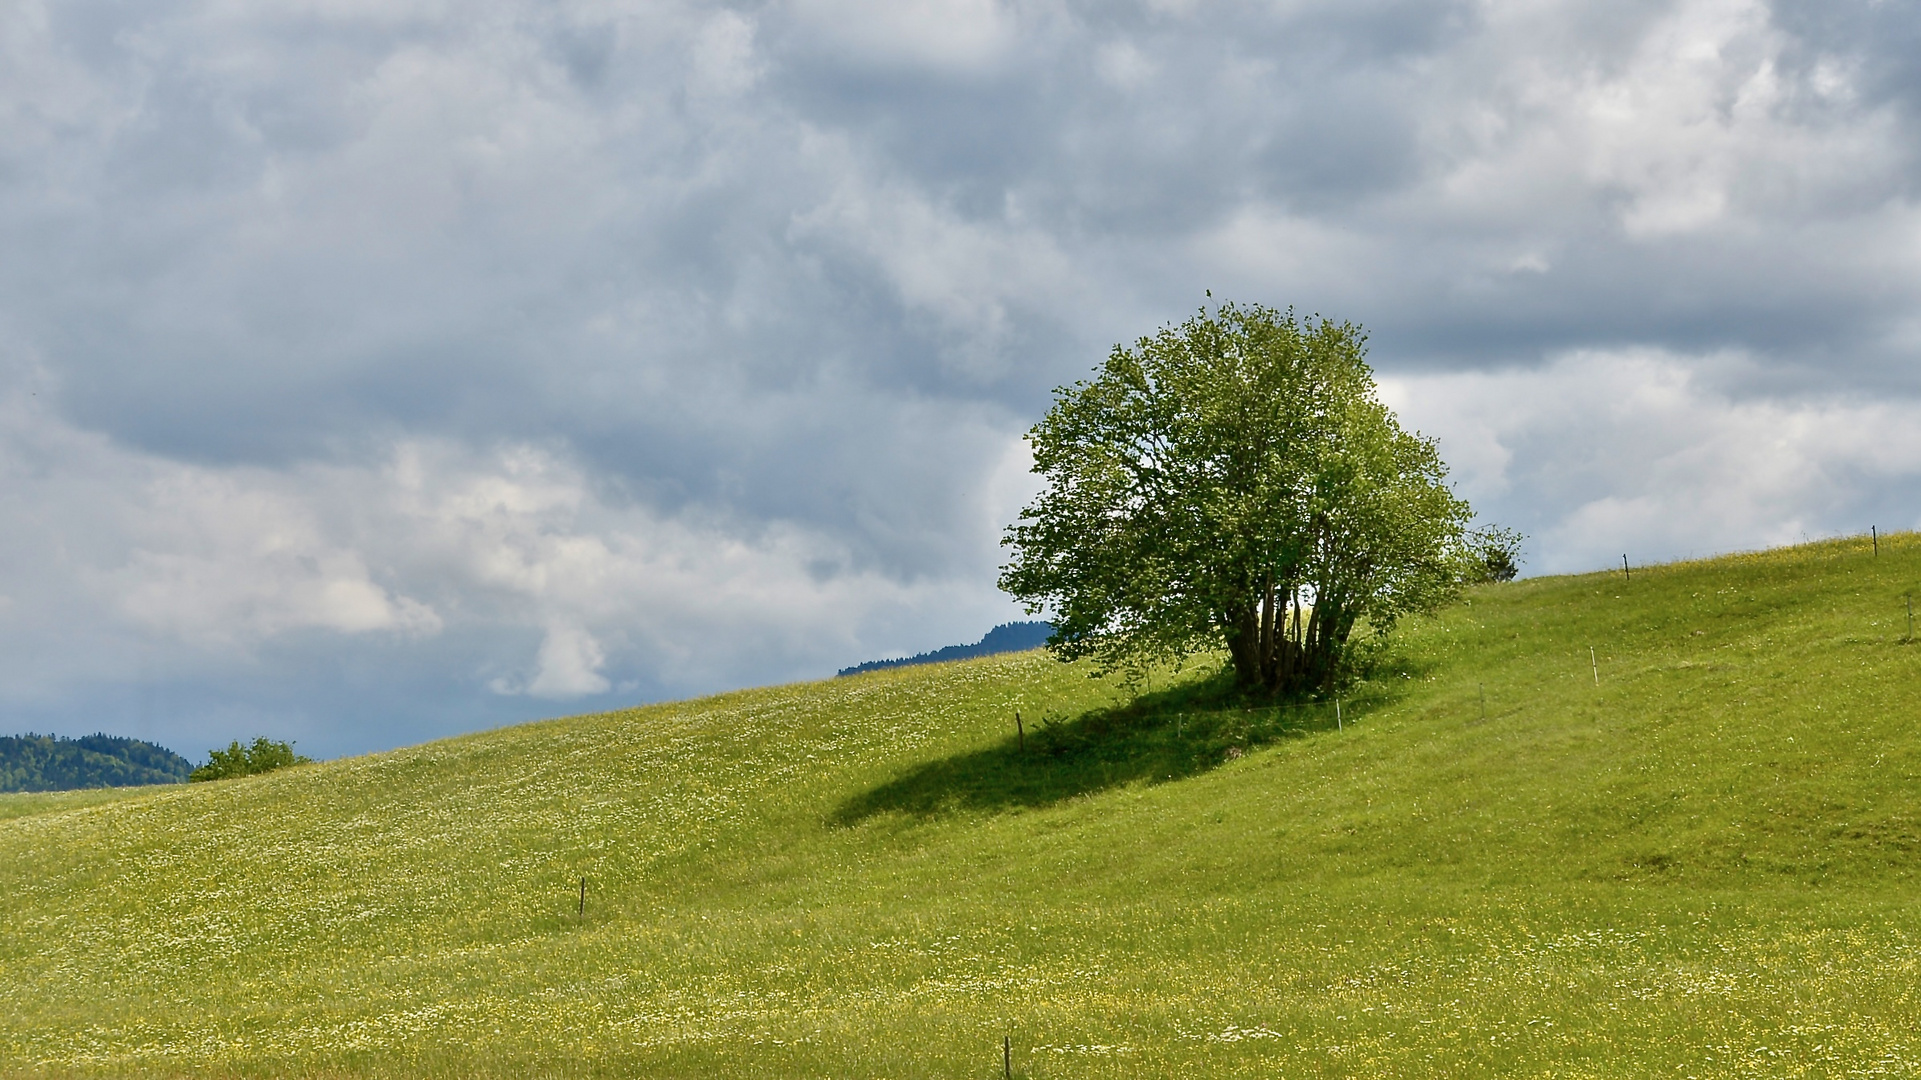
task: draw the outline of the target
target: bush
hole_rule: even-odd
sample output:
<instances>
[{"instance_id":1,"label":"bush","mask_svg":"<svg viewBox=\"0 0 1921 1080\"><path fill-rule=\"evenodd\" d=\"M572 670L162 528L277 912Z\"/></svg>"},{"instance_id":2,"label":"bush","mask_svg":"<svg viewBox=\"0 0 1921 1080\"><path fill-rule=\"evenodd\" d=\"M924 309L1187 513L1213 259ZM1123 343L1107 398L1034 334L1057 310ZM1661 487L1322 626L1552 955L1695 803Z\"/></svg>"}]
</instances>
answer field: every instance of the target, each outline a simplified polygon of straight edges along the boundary
<instances>
[{"instance_id":1,"label":"bush","mask_svg":"<svg viewBox=\"0 0 1921 1080\"><path fill-rule=\"evenodd\" d=\"M1514 580L1518 575L1521 543L1525 538L1515 530L1495 526L1478 530L1470 536L1470 544L1476 563L1469 575L1471 582L1505 582Z\"/></svg>"},{"instance_id":2,"label":"bush","mask_svg":"<svg viewBox=\"0 0 1921 1080\"><path fill-rule=\"evenodd\" d=\"M257 736L249 747L236 740L228 748L211 750L207 763L193 770L188 779L194 781L209 781L264 773L287 766L310 763L312 759L295 753L291 743L272 740Z\"/></svg>"}]
</instances>

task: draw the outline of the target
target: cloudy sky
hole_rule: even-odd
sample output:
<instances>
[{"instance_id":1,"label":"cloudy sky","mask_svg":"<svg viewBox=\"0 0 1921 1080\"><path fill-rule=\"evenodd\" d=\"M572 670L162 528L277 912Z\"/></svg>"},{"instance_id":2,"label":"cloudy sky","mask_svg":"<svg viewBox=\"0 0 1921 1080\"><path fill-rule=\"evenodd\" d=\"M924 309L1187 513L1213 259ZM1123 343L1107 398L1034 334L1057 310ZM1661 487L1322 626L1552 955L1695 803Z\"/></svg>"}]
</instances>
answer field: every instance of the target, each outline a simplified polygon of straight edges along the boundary
<instances>
[{"instance_id":1,"label":"cloudy sky","mask_svg":"<svg viewBox=\"0 0 1921 1080\"><path fill-rule=\"evenodd\" d=\"M841 665L968 640L1020 611L993 589L999 531L1032 489L1020 434L1112 345L1193 311L1205 291L1363 322L1387 396L1408 423L1439 439L1459 486L1485 517L1526 531L1528 573L1571 571L1921 523L1921 12L1897 0L1478 0L1143 0L777 0L732 4L644 0L0 0L0 728L149 737L187 753L263 732L327 757L543 716L829 674Z\"/></svg>"}]
</instances>

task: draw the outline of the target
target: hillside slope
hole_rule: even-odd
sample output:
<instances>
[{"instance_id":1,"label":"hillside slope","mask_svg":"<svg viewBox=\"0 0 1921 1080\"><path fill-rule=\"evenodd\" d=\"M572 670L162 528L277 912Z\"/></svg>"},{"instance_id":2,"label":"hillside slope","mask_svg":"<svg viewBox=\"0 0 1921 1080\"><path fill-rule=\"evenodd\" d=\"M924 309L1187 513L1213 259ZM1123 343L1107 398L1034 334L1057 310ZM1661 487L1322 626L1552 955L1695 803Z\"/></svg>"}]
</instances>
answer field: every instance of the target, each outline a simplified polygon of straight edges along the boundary
<instances>
[{"instance_id":1,"label":"hillside slope","mask_svg":"<svg viewBox=\"0 0 1921 1080\"><path fill-rule=\"evenodd\" d=\"M1921 1069L1914 1023L1921 986L1921 646L1903 644L1902 594L1921 591L1921 536L1806 546L1693 564L1490 586L1440 617L1409 625L1336 718L1327 706L1252 713L1222 705L1210 684L1164 677L1134 706L1119 687L1033 653L871 674L495 731L390 753L94 802L18 795L1 801L0 1010L0 1058L21 1074L997 1077L1006 1035L1020 1076L1680 1076L1910 1074Z\"/></svg>"}]
</instances>

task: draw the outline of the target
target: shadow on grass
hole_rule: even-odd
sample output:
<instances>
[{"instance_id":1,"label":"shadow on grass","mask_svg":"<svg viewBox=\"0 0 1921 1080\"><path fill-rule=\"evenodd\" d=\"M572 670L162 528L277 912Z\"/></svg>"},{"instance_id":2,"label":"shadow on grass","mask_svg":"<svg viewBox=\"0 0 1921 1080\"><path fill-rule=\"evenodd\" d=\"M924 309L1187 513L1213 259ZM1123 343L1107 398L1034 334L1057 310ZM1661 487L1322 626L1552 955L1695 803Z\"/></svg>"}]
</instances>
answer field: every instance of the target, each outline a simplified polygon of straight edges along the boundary
<instances>
[{"instance_id":1,"label":"shadow on grass","mask_svg":"<svg viewBox=\"0 0 1921 1080\"><path fill-rule=\"evenodd\" d=\"M960 810L992 811L1037 807L1133 782L1163 783L1208 772L1256 747L1338 727L1336 702L1253 702L1234 691L1230 674L1223 674L1138 697L1121 705L1088 711L1073 717L1044 716L1027 729L1024 750L1014 733L993 747L923 764L884 784L847 800L830 815L834 824L851 825L887 812L927 817ZM1342 707L1350 717L1358 714L1360 702L1348 701ZM1378 695L1367 695L1372 705L1383 703Z\"/></svg>"}]
</instances>

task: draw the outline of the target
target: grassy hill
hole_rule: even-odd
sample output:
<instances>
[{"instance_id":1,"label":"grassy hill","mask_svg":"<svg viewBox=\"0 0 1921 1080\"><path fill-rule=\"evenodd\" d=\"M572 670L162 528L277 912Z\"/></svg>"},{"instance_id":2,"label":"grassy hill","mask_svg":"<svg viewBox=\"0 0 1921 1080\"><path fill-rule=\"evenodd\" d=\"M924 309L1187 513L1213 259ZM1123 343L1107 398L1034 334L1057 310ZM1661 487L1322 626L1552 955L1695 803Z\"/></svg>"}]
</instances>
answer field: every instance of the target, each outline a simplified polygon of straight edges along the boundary
<instances>
[{"instance_id":1,"label":"grassy hill","mask_svg":"<svg viewBox=\"0 0 1921 1080\"><path fill-rule=\"evenodd\" d=\"M1921 1072L1921 646L1904 644L1903 593L1921 591L1921 536L1827 543L1711 561L1488 587L1440 617L1408 626L1372 680L1333 710L1240 711L1204 679L1160 677L1144 699L1030 652L530 725L241 780L134 793L0 797L0 1060L22 1075L180 1075L997 1077L1007 1036L1018 1076L1824 1076ZM1046 724L1017 746L1013 711Z\"/></svg>"}]
</instances>

